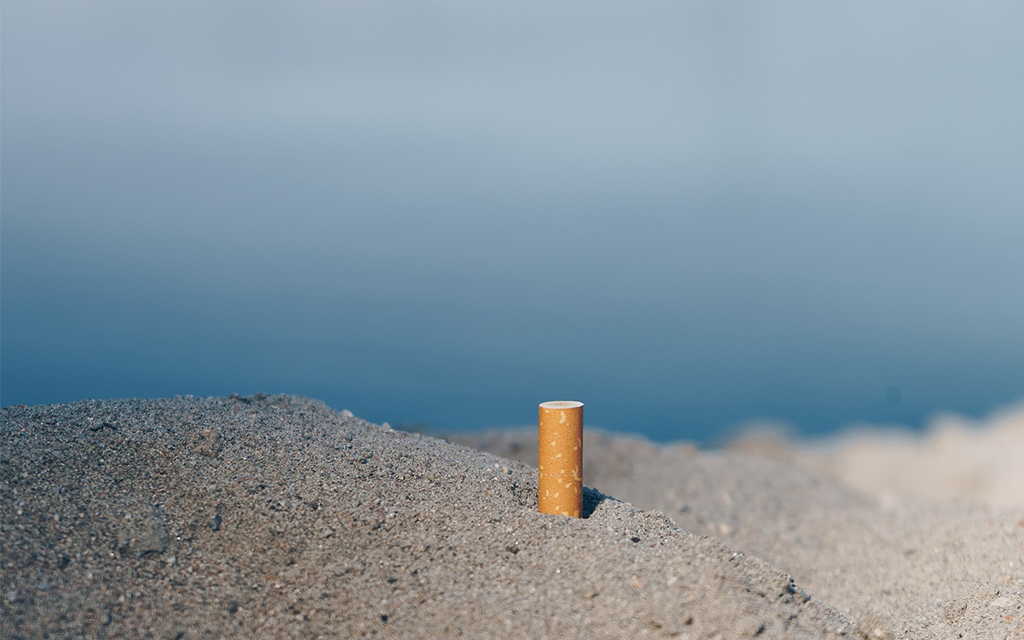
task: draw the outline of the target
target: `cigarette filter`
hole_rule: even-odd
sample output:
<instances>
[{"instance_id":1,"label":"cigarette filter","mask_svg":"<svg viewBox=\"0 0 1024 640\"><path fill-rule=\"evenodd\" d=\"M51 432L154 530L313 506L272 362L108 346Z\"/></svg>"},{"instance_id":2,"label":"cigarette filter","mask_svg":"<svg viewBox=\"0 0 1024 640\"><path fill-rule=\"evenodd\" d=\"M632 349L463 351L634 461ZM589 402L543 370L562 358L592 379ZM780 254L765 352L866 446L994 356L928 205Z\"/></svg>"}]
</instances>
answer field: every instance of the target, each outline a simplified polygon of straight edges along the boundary
<instances>
[{"instance_id":1,"label":"cigarette filter","mask_svg":"<svg viewBox=\"0 0 1024 640\"><path fill-rule=\"evenodd\" d=\"M582 451L583 403L575 401L552 401L539 404L539 489L538 504L541 512L580 518L582 503Z\"/></svg>"}]
</instances>

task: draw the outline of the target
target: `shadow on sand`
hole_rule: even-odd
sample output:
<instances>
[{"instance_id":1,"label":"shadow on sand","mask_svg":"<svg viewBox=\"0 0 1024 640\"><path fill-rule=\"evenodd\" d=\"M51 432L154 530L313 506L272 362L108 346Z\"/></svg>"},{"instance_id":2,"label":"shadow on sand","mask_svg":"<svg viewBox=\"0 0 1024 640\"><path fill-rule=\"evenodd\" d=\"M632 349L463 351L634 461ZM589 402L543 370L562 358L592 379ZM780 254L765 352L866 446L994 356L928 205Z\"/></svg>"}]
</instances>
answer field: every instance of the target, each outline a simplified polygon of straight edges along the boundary
<instances>
[{"instance_id":1,"label":"shadow on sand","mask_svg":"<svg viewBox=\"0 0 1024 640\"><path fill-rule=\"evenodd\" d=\"M610 496L603 494L595 489L584 487L583 490L581 517L585 519L590 517L600 503L606 500L615 500Z\"/></svg>"}]
</instances>

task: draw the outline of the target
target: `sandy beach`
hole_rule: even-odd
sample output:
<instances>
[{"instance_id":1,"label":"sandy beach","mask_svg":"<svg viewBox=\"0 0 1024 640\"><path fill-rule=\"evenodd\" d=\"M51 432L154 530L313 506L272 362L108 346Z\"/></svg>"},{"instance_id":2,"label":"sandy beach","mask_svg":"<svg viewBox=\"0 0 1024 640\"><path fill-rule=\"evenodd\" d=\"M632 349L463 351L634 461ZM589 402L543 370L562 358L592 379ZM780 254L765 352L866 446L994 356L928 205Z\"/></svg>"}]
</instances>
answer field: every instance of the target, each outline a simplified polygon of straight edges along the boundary
<instances>
[{"instance_id":1,"label":"sandy beach","mask_svg":"<svg viewBox=\"0 0 1024 640\"><path fill-rule=\"evenodd\" d=\"M0 445L0 636L7 638L347 638L351 637L582 638L1024 638L1024 464L1024 420L1020 411L1007 411L980 425L948 419L920 437L864 431L814 443L751 435L722 450L702 451L688 444L656 445L639 438L589 430L584 441L584 519L544 515L536 507L536 432L529 429L490 431L439 438L393 430L303 397L258 395L249 397L95 401L3 409Z\"/></svg>"}]
</instances>

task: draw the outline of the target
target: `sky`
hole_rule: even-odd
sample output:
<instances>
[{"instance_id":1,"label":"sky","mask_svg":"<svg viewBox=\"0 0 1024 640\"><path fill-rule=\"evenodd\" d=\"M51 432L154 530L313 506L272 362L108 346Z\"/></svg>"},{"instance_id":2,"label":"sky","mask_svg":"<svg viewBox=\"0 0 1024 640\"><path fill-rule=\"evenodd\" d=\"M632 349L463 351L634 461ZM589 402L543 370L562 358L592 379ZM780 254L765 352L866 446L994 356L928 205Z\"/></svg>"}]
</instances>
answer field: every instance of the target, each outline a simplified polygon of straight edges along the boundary
<instances>
[{"instance_id":1,"label":"sky","mask_svg":"<svg viewBox=\"0 0 1024 640\"><path fill-rule=\"evenodd\" d=\"M1024 397L1024 118L1024 5L1014 2L341 2L164 2L7 0L0 19L0 401L4 406L112 397L294 393L311 396L375 421L443 430L531 423L542 400L584 400L589 424L666 439L713 441L752 420L780 421L810 435L861 422L920 424L941 411L980 416Z\"/></svg>"}]
</instances>

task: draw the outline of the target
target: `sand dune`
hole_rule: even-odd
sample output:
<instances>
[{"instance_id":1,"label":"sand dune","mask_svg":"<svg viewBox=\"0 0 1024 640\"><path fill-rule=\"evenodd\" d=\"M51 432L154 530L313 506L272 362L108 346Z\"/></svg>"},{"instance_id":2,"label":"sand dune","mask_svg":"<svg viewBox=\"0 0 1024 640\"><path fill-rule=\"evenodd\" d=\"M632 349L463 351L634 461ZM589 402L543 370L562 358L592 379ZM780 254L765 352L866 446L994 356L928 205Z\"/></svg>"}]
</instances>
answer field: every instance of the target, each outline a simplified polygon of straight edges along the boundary
<instances>
[{"instance_id":1,"label":"sand dune","mask_svg":"<svg viewBox=\"0 0 1024 640\"><path fill-rule=\"evenodd\" d=\"M0 637L255 637L688 638L959 637L1003 638L1023 634L1024 520L1014 512L948 503L902 503L890 507L801 461L802 453L703 452L684 445L656 447L641 440L590 433L584 472L587 490L586 518L578 520L536 512L536 471L513 457L530 458L532 433L477 434L466 439L499 455L370 424L315 401L285 395L244 398L99 401L3 409L0 448Z\"/></svg>"},{"instance_id":2,"label":"sand dune","mask_svg":"<svg viewBox=\"0 0 1024 640\"><path fill-rule=\"evenodd\" d=\"M845 484L876 497L884 504L894 505L907 499L922 498L936 500L959 499L988 505L994 508L1024 510L1024 404L997 412L986 420L974 421L955 415L941 416L932 422L923 434L913 434L903 430L866 427L854 428L838 436L798 446L800 458L805 465L838 478Z\"/></svg>"},{"instance_id":3,"label":"sand dune","mask_svg":"<svg viewBox=\"0 0 1024 640\"><path fill-rule=\"evenodd\" d=\"M646 440L590 430L585 440L584 482L641 508L662 510L682 529L719 538L729 547L759 557L787 572L811 594L857 622L861 631L883 637L920 638L1024 638L1024 510L1014 507L1023 503L1024 483L1015 480L1024 460L1024 424L1019 413L1004 411L983 425L951 424L949 417L921 437L864 432L810 445L761 436L742 439L723 451L702 452L687 444L655 445ZM532 464L535 434L528 429L462 434L452 439ZM966 484L957 480L972 472L991 480Z\"/></svg>"}]
</instances>

